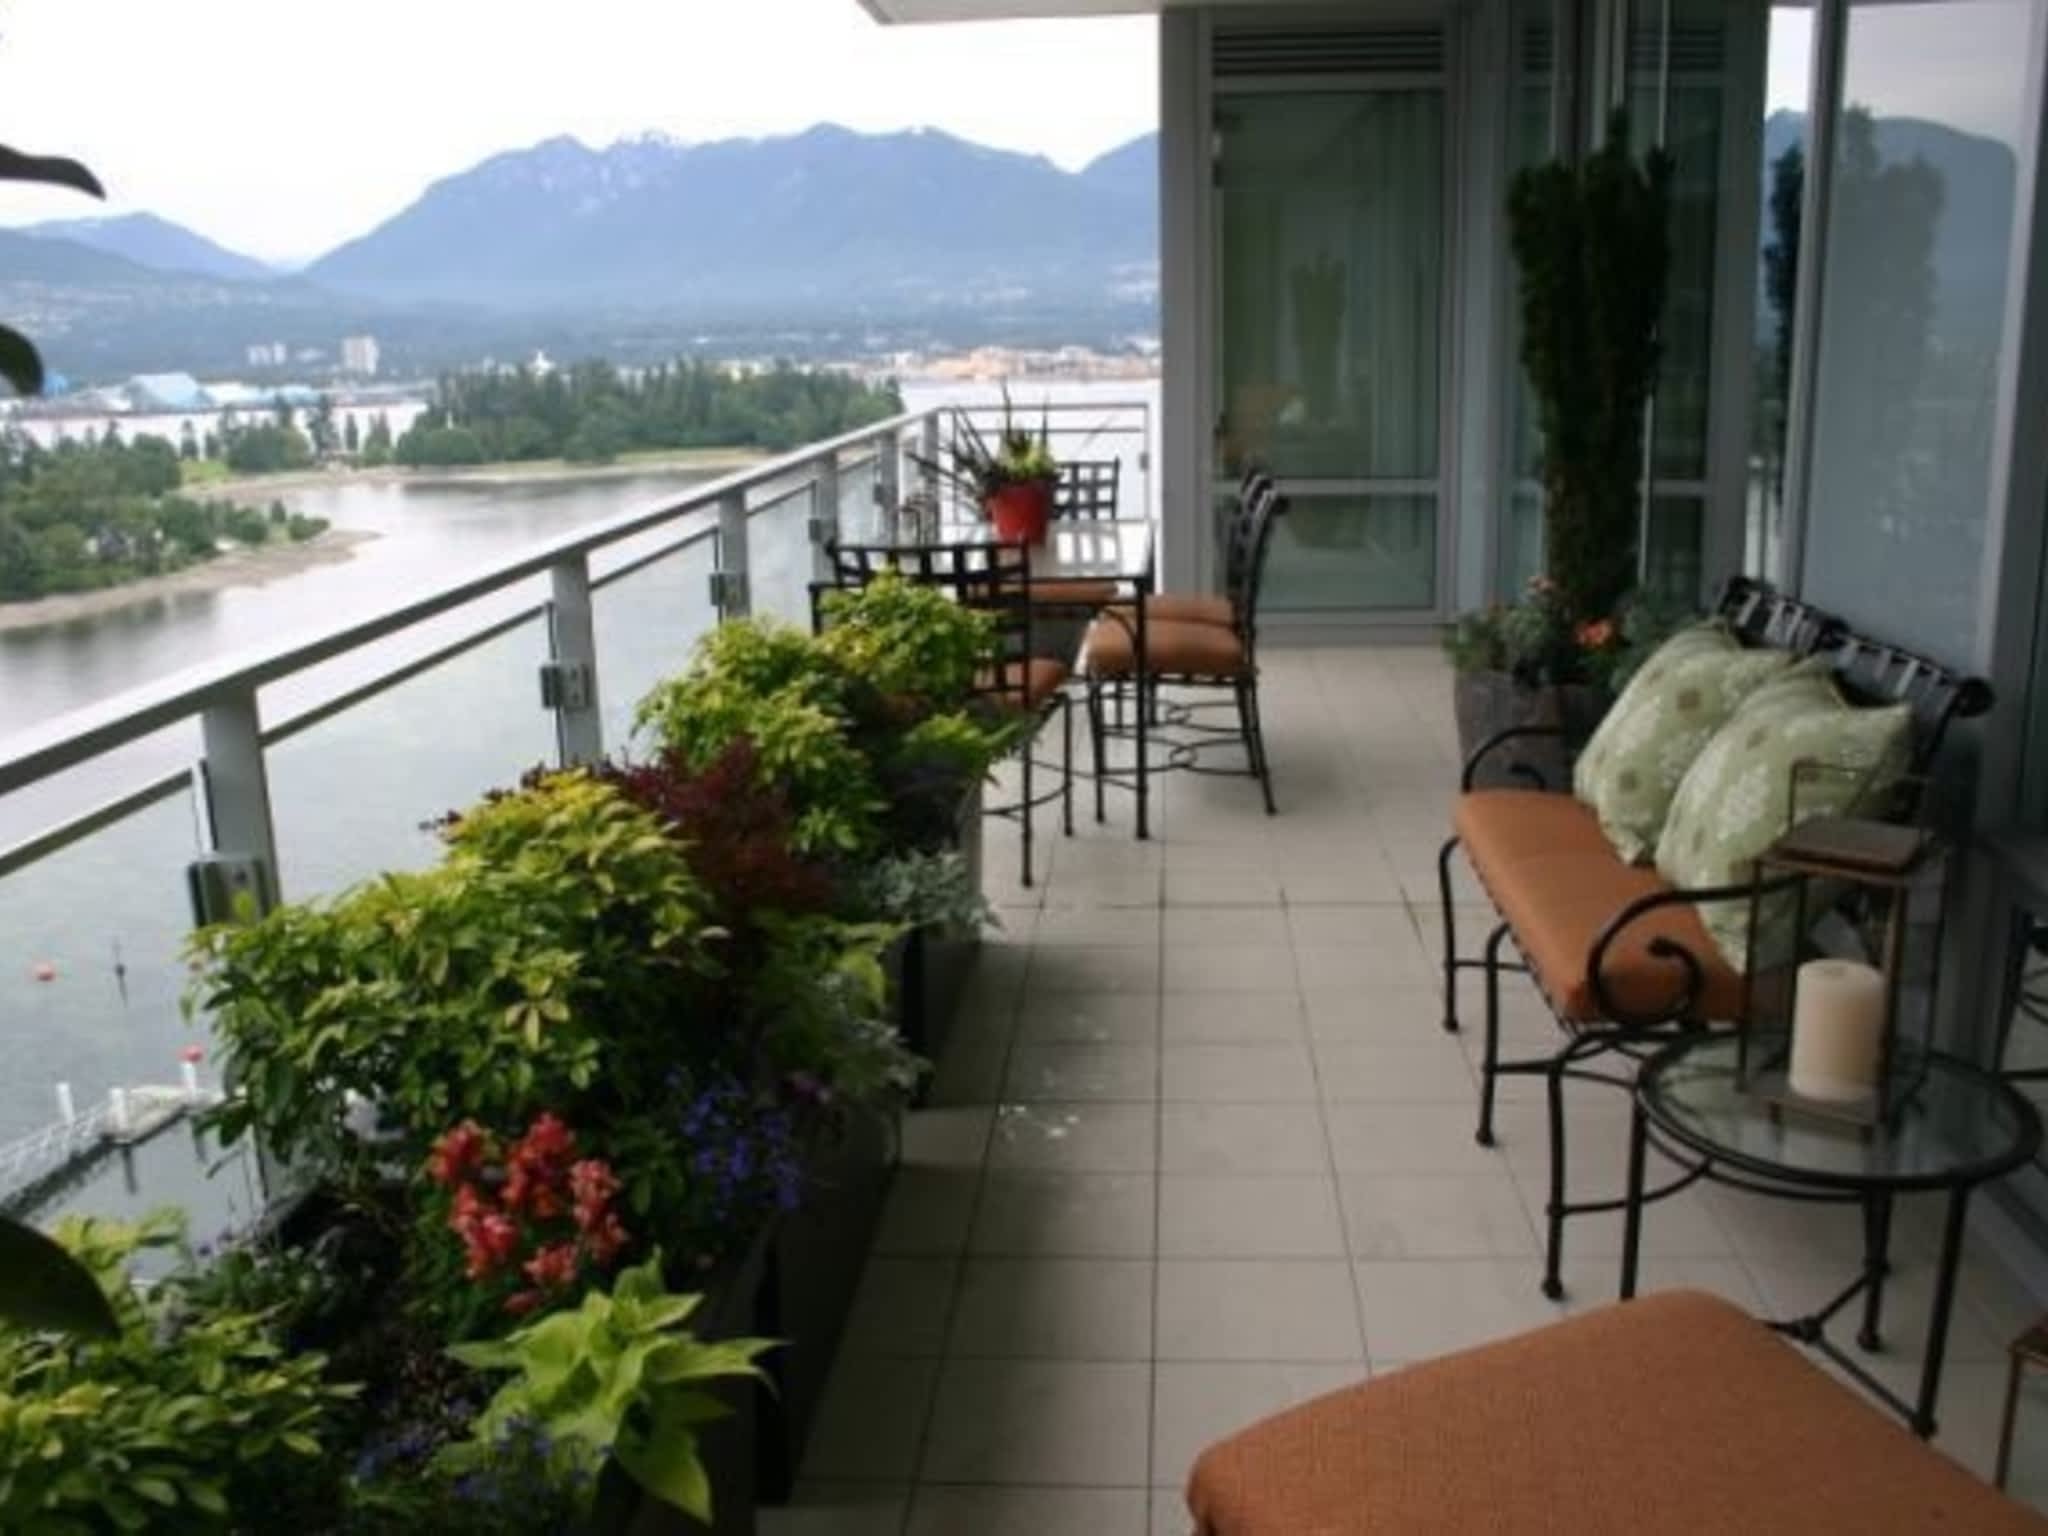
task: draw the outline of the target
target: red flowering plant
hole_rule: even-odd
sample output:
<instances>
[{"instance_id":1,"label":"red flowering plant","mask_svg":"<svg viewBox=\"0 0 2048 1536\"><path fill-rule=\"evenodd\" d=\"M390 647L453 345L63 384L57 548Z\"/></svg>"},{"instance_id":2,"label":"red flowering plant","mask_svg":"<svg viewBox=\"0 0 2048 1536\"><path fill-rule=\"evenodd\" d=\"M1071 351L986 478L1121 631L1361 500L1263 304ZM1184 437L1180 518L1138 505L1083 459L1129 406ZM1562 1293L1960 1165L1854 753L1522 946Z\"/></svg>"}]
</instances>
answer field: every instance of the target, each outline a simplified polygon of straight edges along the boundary
<instances>
[{"instance_id":1,"label":"red flowering plant","mask_svg":"<svg viewBox=\"0 0 2048 1536\"><path fill-rule=\"evenodd\" d=\"M424 1168L434 1193L422 1203L423 1220L444 1233L422 1247L427 1295L446 1303L451 1321L465 1334L486 1328L493 1317L520 1316L578 1300L586 1284L615 1268L631 1239L614 1206L621 1185L608 1161L579 1155L576 1134L557 1116L543 1111L519 1137L508 1142L467 1119L437 1138Z\"/></svg>"},{"instance_id":2,"label":"red flowering plant","mask_svg":"<svg viewBox=\"0 0 2048 1536\"><path fill-rule=\"evenodd\" d=\"M1445 631L1445 648L1459 672L1506 671L1529 688L1588 682L1617 692L1651 650L1691 616L1689 610L1638 595L1625 599L1612 614L1587 618L1573 615L1557 582L1541 574L1530 581L1521 601L1466 613Z\"/></svg>"}]
</instances>

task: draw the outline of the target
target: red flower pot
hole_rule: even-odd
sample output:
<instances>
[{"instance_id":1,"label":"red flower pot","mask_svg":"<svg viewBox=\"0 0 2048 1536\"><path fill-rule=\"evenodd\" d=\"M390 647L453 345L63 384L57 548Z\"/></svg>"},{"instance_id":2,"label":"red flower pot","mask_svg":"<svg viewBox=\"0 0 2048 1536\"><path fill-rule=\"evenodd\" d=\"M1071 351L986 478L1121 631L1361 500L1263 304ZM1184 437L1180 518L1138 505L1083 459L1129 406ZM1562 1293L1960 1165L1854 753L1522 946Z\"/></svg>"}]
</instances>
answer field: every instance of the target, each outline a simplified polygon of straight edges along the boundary
<instances>
[{"instance_id":1,"label":"red flower pot","mask_svg":"<svg viewBox=\"0 0 2048 1536\"><path fill-rule=\"evenodd\" d=\"M1046 537L1053 509L1053 485L1046 480L1008 484L987 498L985 506L998 540L1009 543L1042 544Z\"/></svg>"}]
</instances>

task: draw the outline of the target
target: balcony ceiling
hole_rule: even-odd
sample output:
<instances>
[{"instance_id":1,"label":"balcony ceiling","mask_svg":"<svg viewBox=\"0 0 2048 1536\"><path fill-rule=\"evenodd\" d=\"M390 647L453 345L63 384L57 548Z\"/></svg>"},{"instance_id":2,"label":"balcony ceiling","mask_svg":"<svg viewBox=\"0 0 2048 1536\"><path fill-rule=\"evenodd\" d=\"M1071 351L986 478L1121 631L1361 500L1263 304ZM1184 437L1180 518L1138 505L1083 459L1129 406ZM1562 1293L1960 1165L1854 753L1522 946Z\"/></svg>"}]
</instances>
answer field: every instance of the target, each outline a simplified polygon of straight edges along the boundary
<instances>
[{"instance_id":1,"label":"balcony ceiling","mask_svg":"<svg viewBox=\"0 0 2048 1536\"><path fill-rule=\"evenodd\" d=\"M1166 8L1189 8L1203 0L858 0L859 4L880 22L891 24L919 24L960 21L1097 16L1156 13ZM1296 0L1236 0L1237 7L1289 4Z\"/></svg>"}]
</instances>

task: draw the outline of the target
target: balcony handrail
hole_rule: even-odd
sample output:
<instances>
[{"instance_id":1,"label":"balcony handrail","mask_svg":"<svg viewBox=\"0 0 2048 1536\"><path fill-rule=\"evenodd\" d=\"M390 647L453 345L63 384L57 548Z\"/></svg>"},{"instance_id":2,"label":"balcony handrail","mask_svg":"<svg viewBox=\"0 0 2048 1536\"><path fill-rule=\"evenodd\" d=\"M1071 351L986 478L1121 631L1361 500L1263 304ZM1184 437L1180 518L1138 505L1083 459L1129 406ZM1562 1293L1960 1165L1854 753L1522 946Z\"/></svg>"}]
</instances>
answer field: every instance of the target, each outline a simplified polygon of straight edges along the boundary
<instances>
[{"instance_id":1,"label":"balcony handrail","mask_svg":"<svg viewBox=\"0 0 2048 1536\"><path fill-rule=\"evenodd\" d=\"M692 486L680 499L590 522L364 616L200 663L0 738L0 796L12 794L225 703L250 699L255 690L537 577L555 568L687 517L716 514L723 500L789 479L830 460L839 474L880 460L882 447L949 416L1000 408L992 405L948 403L894 415ZM548 606L542 601L491 618L419 656L399 660L373 677L266 726L259 735L267 747L523 623ZM152 773L142 782L0 852L0 875L21 867L120 816L174 792L182 774ZM1138 427L1099 427L1098 432L1149 437L1151 404L1140 397L1048 403L1052 416L1140 414ZM638 554L619 569L590 577L591 588L600 588L660 558L717 536L717 522L709 522L656 549ZM842 467L841 455L867 449L868 458ZM810 488L798 483L788 496Z\"/></svg>"},{"instance_id":2,"label":"balcony handrail","mask_svg":"<svg viewBox=\"0 0 2048 1536\"><path fill-rule=\"evenodd\" d=\"M681 499L650 509L622 513L540 542L472 574L432 588L371 615L200 664L45 721L0 742L0 795L10 793L197 714L212 704L275 681L546 572L555 565L652 530L681 517L712 509L720 497L796 473L822 458L913 428L931 412L906 412L690 488Z\"/></svg>"}]
</instances>

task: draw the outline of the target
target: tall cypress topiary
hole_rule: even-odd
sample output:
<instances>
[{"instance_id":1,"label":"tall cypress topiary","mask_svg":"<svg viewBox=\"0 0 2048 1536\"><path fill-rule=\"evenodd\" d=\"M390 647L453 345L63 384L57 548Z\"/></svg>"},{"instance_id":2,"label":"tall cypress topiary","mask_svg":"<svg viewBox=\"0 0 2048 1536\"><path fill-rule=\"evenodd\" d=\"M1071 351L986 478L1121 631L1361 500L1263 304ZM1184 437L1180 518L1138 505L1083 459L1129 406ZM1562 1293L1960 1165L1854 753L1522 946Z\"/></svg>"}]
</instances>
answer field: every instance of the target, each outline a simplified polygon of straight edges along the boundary
<instances>
[{"instance_id":1,"label":"tall cypress topiary","mask_svg":"<svg viewBox=\"0 0 2048 1536\"><path fill-rule=\"evenodd\" d=\"M1668 213L1671 160L1659 149L1639 161L1630 149L1626 114L1618 109L1610 118L1605 145L1576 164L1558 161L1520 171L1511 185L1508 208L1512 249L1520 272L1522 355L1537 401L1542 444L1541 475L1546 497L1546 568L1573 619L1606 618L1635 582L1645 411L1655 382L1660 353L1658 331L1669 267Z\"/></svg>"}]
</instances>

